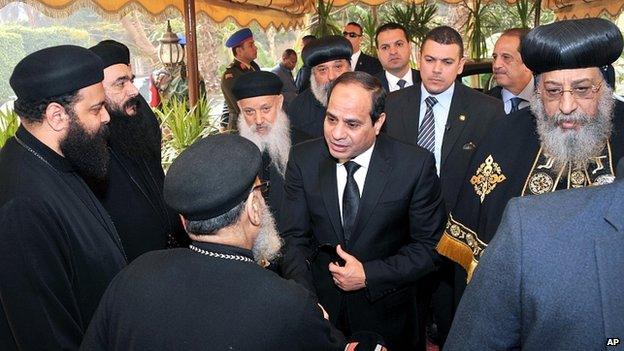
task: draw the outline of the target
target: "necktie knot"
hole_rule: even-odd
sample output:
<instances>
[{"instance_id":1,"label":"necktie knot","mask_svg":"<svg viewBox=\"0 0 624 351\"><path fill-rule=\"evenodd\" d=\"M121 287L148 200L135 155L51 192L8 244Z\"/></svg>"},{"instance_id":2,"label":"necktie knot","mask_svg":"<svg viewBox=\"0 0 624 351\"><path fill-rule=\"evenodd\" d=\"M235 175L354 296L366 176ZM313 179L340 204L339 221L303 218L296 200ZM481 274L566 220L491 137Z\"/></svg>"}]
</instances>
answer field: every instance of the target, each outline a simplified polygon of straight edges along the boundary
<instances>
[{"instance_id":1,"label":"necktie knot","mask_svg":"<svg viewBox=\"0 0 624 351\"><path fill-rule=\"evenodd\" d=\"M425 99L425 102L428 108L432 108L438 101L435 97L431 96L430 96Z\"/></svg>"},{"instance_id":2,"label":"necktie knot","mask_svg":"<svg viewBox=\"0 0 624 351\"><path fill-rule=\"evenodd\" d=\"M524 101L525 100L519 97L514 97L510 99L511 104L511 108L510 113L515 112L519 110L519 106L522 101Z\"/></svg>"},{"instance_id":3,"label":"necktie knot","mask_svg":"<svg viewBox=\"0 0 624 351\"><path fill-rule=\"evenodd\" d=\"M407 82L403 79L401 79L397 82L397 86L398 85L400 89L403 89L405 86Z\"/></svg>"},{"instance_id":4,"label":"necktie knot","mask_svg":"<svg viewBox=\"0 0 624 351\"><path fill-rule=\"evenodd\" d=\"M352 177L357 170L361 167L360 165L353 161L349 161L343 164L347 172L347 176L350 177Z\"/></svg>"}]
</instances>

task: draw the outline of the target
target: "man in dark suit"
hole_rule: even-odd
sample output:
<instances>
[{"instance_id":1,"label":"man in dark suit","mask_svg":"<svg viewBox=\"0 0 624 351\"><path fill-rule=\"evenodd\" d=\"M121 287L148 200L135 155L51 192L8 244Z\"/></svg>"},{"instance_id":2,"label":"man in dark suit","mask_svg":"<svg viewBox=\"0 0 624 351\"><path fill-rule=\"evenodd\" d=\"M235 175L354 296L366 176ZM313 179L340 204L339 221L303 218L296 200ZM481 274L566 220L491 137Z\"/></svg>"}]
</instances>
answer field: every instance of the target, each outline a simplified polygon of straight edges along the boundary
<instances>
[{"instance_id":1,"label":"man in dark suit","mask_svg":"<svg viewBox=\"0 0 624 351\"><path fill-rule=\"evenodd\" d=\"M311 67L307 66L305 62L302 57L303 64L297 73L295 80L295 84L297 88L297 93L301 93L310 87L310 83L311 71ZM311 42L317 38L313 35L306 35L301 39L302 45L302 50Z\"/></svg>"},{"instance_id":2,"label":"man in dark suit","mask_svg":"<svg viewBox=\"0 0 624 351\"><path fill-rule=\"evenodd\" d=\"M527 68L522 59L520 52L520 47L523 39L530 30L522 28L513 28L507 30L501 34L495 45L492 57L492 70L498 86L487 92L487 94L503 101L505 112L509 114L528 106L534 91L534 81L532 72Z\"/></svg>"},{"instance_id":3,"label":"man in dark suit","mask_svg":"<svg viewBox=\"0 0 624 351\"><path fill-rule=\"evenodd\" d=\"M404 89L388 96L386 107L387 119L384 130L391 136L402 141L423 146L434 154L447 210L453 207L467 167L473 152L487 132L490 125L496 118L504 115L501 102L456 82L457 75L463 71L464 62L462 37L453 29L445 26L432 29L425 38L420 52L420 68L421 84Z\"/></svg>"},{"instance_id":4,"label":"man in dark suit","mask_svg":"<svg viewBox=\"0 0 624 351\"><path fill-rule=\"evenodd\" d=\"M353 71L362 71L374 75L383 70L382 67L378 59L366 54L361 51L361 44L363 37L363 29L357 22L349 22L345 27L343 31L344 37L348 39L352 46L351 69Z\"/></svg>"},{"instance_id":5,"label":"man in dark suit","mask_svg":"<svg viewBox=\"0 0 624 351\"><path fill-rule=\"evenodd\" d=\"M420 84L420 71L410 68L411 43L408 38L406 29L401 24L390 22L379 27L376 32L375 39L377 49L378 57L383 67L383 71L375 75L381 82L386 92L392 92L409 87L415 84Z\"/></svg>"},{"instance_id":6,"label":"man in dark suit","mask_svg":"<svg viewBox=\"0 0 624 351\"><path fill-rule=\"evenodd\" d=\"M446 346L446 350L575 350L622 350L615 338L624 338L624 300L621 295L624 290L624 204L624 182L620 180L608 185L512 199L509 203L496 235L485 252L462 299Z\"/></svg>"},{"instance_id":7,"label":"man in dark suit","mask_svg":"<svg viewBox=\"0 0 624 351\"><path fill-rule=\"evenodd\" d=\"M297 145L291 151L286 173L284 202L282 207L280 228L286 243L282 265L282 276L296 280L316 294L320 304L326 308L333 323L346 334L368 329L384 336L390 350L412 350L416 348L418 334L413 331L425 326L418 325L415 305L415 284L419 278L434 270L438 259L432 248L438 240L445 213L438 179L435 173L433 156L421 148L401 143L379 133L385 119L384 108L385 92L377 80L363 72L349 72L340 76L332 85L324 126L324 137Z\"/></svg>"},{"instance_id":8,"label":"man in dark suit","mask_svg":"<svg viewBox=\"0 0 624 351\"><path fill-rule=\"evenodd\" d=\"M472 154L486 134L490 125L496 119L503 116L502 102L456 82L457 75L462 72L464 63L462 38L453 28L442 26L431 30L426 36L420 51L420 66L421 84L400 90L389 95L386 107L387 118L386 131L389 135L402 141L423 146L435 155L438 172L440 176L443 195L447 209L451 209L454 205ZM448 261L436 275L421 281L422 290L432 289L434 317L439 335L437 342L442 345L451 323L454 306L453 293L454 269Z\"/></svg>"}]
</instances>

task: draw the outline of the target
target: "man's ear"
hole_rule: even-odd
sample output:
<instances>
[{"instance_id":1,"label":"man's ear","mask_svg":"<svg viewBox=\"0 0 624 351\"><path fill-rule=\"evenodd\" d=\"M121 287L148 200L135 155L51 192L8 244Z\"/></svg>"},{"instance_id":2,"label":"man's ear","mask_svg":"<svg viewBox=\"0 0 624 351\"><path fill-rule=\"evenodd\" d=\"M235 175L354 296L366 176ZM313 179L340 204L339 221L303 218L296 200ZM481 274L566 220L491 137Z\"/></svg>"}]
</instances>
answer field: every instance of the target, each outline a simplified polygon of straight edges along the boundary
<instances>
[{"instance_id":1,"label":"man's ear","mask_svg":"<svg viewBox=\"0 0 624 351\"><path fill-rule=\"evenodd\" d=\"M184 231L187 232L187 221L183 215L181 214L179 214L180 219L183 227Z\"/></svg>"},{"instance_id":2,"label":"man's ear","mask_svg":"<svg viewBox=\"0 0 624 351\"><path fill-rule=\"evenodd\" d=\"M247 201L246 206L246 212L249 220L252 225L256 226L260 226L261 220L261 207L260 202L256 194L252 191Z\"/></svg>"},{"instance_id":3,"label":"man's ear","mask_svg":"<svg viewBox=\"0 0 624 351\"><path fill-rule=\"evenodd\" d=\"M54 102L48 104L44 113L44 121L55 131L59 132L69 127L70 117L64 107L58 103Z\"/></svg>"},{"instance_id":4,"label":"man's ear","mask_svg":"<svg viewBox=\"0 0 624 351\"><path fill-rule=\"evenodd\" d=\"M283 104L284 98L283 94L279 94L277 100L277 104L279 108L280 111L283 107Z\"/></svg>"},{"instance_id":5,"label":"man's ear","mask_svg":"<svg viewBox=\"0 0 624 351\"><path fill-rule=\"evenodd\" d=\"M374 124L374 128L377 136L380 132L383 125L384 124L386 115L385 112L382 112L379 116L377 120Z\"/></svg>"}]
</instances>

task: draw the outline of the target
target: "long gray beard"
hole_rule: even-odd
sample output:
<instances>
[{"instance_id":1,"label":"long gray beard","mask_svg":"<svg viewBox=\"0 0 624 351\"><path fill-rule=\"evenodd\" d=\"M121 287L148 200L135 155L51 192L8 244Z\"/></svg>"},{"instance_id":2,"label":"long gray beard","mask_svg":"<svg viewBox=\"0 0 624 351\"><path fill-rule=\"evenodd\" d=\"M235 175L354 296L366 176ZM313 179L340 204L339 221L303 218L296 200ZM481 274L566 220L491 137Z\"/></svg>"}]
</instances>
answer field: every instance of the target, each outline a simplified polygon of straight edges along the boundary
<instances>
[{"instance_id":1,"label":"long gray beard","mask_svg":"<svg viewBox=\"0 0 624 351\"><path fill-rule=\"evenodd\" d=\"M283 241L277 230L274 218L271 213L267 205L265 205L261 220L261 227L258 235L253 245L252 250L255 261L259 264L273 261L280 256L280 251L283 244Z\"/></svg>"},{"instance_id":2,"label":"long gray beard","mask_svg":"<svg viewBox=\"0 0 624 351\"><path fill-rule=\"evenodd\" d=\"M271 161L282 177L284 177L290 149L291 146L289 118L284 111L280 109L273 124L268 125L268 133L265 135L261 135L256 132L257 127L253 123L250 127L246 122L243 113L239 114L238 123L239 132L241 136L251 141L263 152L266 150L269 154Z\"/></svg>"},{"instance_id":3,"label":"long gray beard","mask_svg":"<svg viewBox=\"0 0 624 351\"><path fill-rule=\"evenodd\" d=\"M329 89L332 83L330 82L324 84L318 83L313 73L310 78L310 87L314 96L323 106L327 107Z\"/></svg>"},{"instance_id":4,"label":"long gray beard","mask_svg":"<svg viewBox=\"0 0 624 351\"><path fill-rule=\"evenodd\" d=\"M598 157L606 145L612 130L612 118L615 102L612 96L612 89L603 83L599 98L596 116L592 117L576 111L569 115L563 115L560 111L550 118L546 116L542 100L538 94L534 94L530 102L530 109L536 117L537 129L543 149L547 155L555 158L554 167L560 169L570 163L573 168L585 168L594 157ZM565 121L581 122L581 126L578 131L561 129L559 125Z\"/></svg>"}]
</instances>

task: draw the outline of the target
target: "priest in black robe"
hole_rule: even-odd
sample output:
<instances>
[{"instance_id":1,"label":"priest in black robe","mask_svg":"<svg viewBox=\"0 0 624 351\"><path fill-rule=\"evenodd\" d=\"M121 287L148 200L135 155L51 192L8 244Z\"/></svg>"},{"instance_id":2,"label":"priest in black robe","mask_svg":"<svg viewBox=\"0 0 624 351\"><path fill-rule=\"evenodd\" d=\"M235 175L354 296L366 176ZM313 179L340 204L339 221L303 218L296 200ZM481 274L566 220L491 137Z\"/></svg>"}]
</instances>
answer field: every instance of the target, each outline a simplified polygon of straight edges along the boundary
<instances>
[{"instance_id":1,"label":"priest in black robe","mask_svg":"<svg viewBox=\"0 0 624 351\"><path fill-rule=\"evenodd\" d=\"M237 135L221 134L203 139L192 145L174 161L165 179L164 194L167 203L182 215L185 227L193 241L190 247L150 252L137 259L116 277L105 294L80 349L91 351L104 350L108 351L133 349L138 350L302 350L318 351L345 350L346 340L327 320L312 295L294 282L283 280L274 273L260 266L277 255L281 246L281 239L261 194L265 185L257 176L261 166L261 153L252 142Z\"/></svg>"},{"instance_id":2,"label":"priest in black robe","mask_svg":"<svg viewBox=\"0 0 624 351\"><path fill-rule=\"evenodd\" d=\"M108 176L103 183L90 182L94 191L110 215L120 236L129 261L148 251L157 250L188 243L188 239L183 229L178 216L165 205L162 193L164 174L161 164L161 132L156 116L133 84L134 76L130 62L130 52L124 44L111 40L106 40L89 49L101 58L105 66L103 83L106 96L106 108L110 115L108 148L110 155L110 164Z\"/></svg>"},{"instance_id":3,"label":"priest in black robe","mask_svg":"<svg viewBox=\"0 0 624 351\"><path fill-rule=\"evenodd\" d=\"M9 81L17 96L14 109L22 122L15 136L9 140L0 152L0 267L0 350L76 350L103 293L111 280L126 264L123 248L114 226L107 213L82 178L101 178L105 176L108 160L105 138L108 114L104 106L103 65L100 59L85 48L66 45L43 49L29 55L17 64Z\"/></svg>"},{"instance_id":4,"label":"priest in black robe","mask_svg":"<svg viewBox=\"0 0 624 351\"><path fill-rule=\"evenodd\" d=\"M474 155L456 206L452 211L443 236L437 248L438 252L457 262L465 270L458 270L455 278L457 303L480 258L496 231L506 204L512 197L543 194L563 189L572 189L609 183L614 180L617 160L624 155L624 105L613 98L613 89L605 79L606 67L620 56L624 44L619 29L609 21L601 19L582 19L557 22L535 28L526 37L521 46L522 59L528 68L536 74L535 93L529 106L497 122Z\"/></svg>"},{"instance_id":5,"label":"priest in black robe","mask_svg":"<svg viewBox=\"0 0 624 351\"><path fill-rule=\"evenodd\" d=\"M311 67L310 87L298 95L289 105L287 111L292 129L302 133L306 139L318 138L323 136L323 124L325 117L329 88L332 82L343 73L351 70L350 62L352 53L351 43L342 36L329 36L311 41L302 51L302 56L305 66Z\"/></svg>"}]
</instances>

